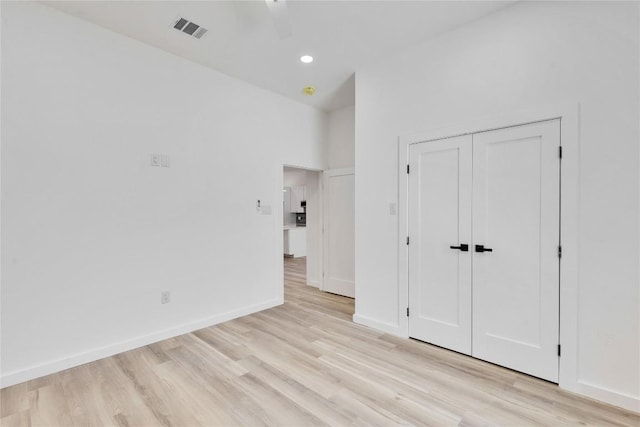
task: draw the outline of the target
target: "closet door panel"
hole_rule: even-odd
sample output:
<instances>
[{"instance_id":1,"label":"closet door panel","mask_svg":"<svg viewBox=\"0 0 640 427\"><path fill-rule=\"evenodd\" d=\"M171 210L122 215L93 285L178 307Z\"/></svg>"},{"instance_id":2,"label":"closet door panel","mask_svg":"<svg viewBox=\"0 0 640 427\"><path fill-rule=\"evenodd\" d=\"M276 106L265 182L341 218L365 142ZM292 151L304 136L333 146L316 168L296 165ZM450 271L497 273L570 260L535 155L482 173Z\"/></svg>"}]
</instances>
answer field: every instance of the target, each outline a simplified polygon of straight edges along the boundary
<instances>
[{"instance_id":1,"label":"closet door panel","mask_svg":"<svg viewBox=\"0 0 640 427\"><path fill-rule=\"evenodd\" d=\"M558 243L559 237L559 151L560 120L556 120L473 134L473 356L552 381L558 381L559 275Z\"/></svg>"},{"instance_id":2,"label":"closet door panel","mask_svg":"<svg viewBox=\"0 0 640 427\"><path fill-rule=\"evenodd\" d=\"M410 303L409 332L412 337L467 354L471 353L471 256L469 252L450 248L470 243L471 231L471 135L417 144L410 148L409 205L409 233L411 240L409 248L409 299Z\"/></svg>"}]
</instances>

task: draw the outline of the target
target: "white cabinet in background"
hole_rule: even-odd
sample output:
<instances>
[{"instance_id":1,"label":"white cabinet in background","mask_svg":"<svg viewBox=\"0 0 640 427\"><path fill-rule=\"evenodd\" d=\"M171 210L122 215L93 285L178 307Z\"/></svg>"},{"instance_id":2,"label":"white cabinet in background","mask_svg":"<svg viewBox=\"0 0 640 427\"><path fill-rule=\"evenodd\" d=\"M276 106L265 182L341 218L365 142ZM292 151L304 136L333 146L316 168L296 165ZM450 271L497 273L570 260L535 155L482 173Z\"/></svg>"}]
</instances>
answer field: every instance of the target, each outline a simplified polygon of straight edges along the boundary
<instances>
[{"instance_id":1,"label":"white cabinet in background","mask_svg":"<svg viewBox=\"0 0 640 427\"><path fill-rule=\"evenodd\" d=\"M305 200L305 186L296 186L291 188L291 195L290 206L291 212L304 212L304 211L300 203Z\"/></svg>"},{"instance_id":2,"label":"white cabinet in background","mask_svg":"<svg viewBox=\"0 0 640 427\"><path fill-rule=\"evenodd\" d=\"M291 212L291 188L289 187L284 187L283 190L283 224L285 225L289 223L290 222Z\"/></svg>"},{"instance_id":3,"label":"white cabinet in background","mask_svg":"<svg viewBox=\"0 0 640 427\"><path fill-rule=\"evenodd\" d=\"M284 229L284 254L295 257L302 257L306 256L306 245L307 247L306 238L306 227L298 227L292 226Z\"/></svg>"}]
</instances>

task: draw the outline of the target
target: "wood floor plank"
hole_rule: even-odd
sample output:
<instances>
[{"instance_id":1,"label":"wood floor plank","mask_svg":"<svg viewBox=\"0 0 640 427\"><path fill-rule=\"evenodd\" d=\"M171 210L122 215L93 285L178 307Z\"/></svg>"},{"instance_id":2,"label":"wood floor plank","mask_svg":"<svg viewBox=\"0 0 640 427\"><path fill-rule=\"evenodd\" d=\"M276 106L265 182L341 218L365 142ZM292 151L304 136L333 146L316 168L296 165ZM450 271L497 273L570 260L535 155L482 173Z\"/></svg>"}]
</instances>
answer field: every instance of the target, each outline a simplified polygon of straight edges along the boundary
<instances>
[{"instance_id":1,"label":"wood floor plank","mask_svg":"<svg viewBox=\"0 0 640 427\"><path fill-rule=\"evenodd\" d=\"M27 383L23 383L2 389L0 396L0 418L4 418L10 415L18 413L25 409L29 409L29 391Z\"/></svg>"},{"instance_id":2,"label":"wood floor plank","mask_svg":"<svg viewBox=\"0 0 640 427\"><path fill-rule=\"evenodd\" d=\"M250 425L247 423L255 421L248 413L246 417L236 416L237 408L228 407L222 393L211 384L197 372L195 373L172 361L154 367L154 371L162 378L172 392L172 399L175 404L182 406L198 423L188 424L185 419L180 425L221 426ZM241 406L246 412L250 409L245 405ZM264 424L256 422L255 426L263 426Z\"/></svg>"},{"instance_id":3,"label":"wood floor plank","mask_svg":"<svg viewBox=\"0 0 640 427\"><path fill-rule=\"evenodd\" d=\"M96 392L100 397L100 402L113 420L117 421L118 425L136 426L153 425L162 425L162 419L156 418L153 411L146 406L144 398L121 370L116 359L116 355L86 365L90 375L96 386Z\"/></svg>"},{"instance_id":4,"label":"wood floor plank","mask_svg":"<svg viewBox=\"0 0 640 427\"><path fill-rule=\"evenodd\" d=\"M5 417L0 418L0 425L4 427L31 427L31 415L29 409L13 413Z\"/></svg>"},{"instance_id":5,"label":"wood floor plank","mask_svg":"<svg viewBox=\"0 0 640 427\"><path fill-rule=\"evenodd\" d=\"M268 425L264 420L268 419L268 413L251 397L243 393L238 383L227 379L216 372L217 368L215 363L207 360L203 361L186 347L180 347L171 351L170 355L175 363L160 365L157 369L167 371L170 380L180 385L183 393L190 395L194 402L202 407L204 425L252 425L261 426Z\"/></svg>"},{"instance_id":6,"label":"wood floor plank","mask_svg":"<svg viewBox=\"0 0 640 427\"><path fill-rule=\"evenodd\" d=\"M330 425L348 425L356 416L346 409L336 405L313 390L294 380L286 373L259 359L254 356L249 356L241 361L246 368L264 381L268 383L282 394L300 406L304 407L317 417L323 419Z\"/></svg>"},{"instance_id":7,"label":"wood floor plank","mask_svg":"<svg viewBox=\"0 0 640 427\"><path fill-rule=\"evenodd\" d=\"M30 391L30 417L32 426L70 426L74 425L72 415L68 408L68 404L65 398L61 383L57 382L56 383L42 387L34 391Z\"/></svg>"},{"instance_id":8,"label":"wood floor plank","mask_svg":"<svg viewBox=\"0 0 640 427\"><path fill-rule=\"evenodd\" d=\"M298 426L389 426L393 425L476 426L500 425L513 426L555 425L640 426L640 415L569 393L550 383L428 344L393 336L353 323L354 299L321 292L306 284L305 258L287 258L285 262L285 304L277 307L1 390L0 426L7 426L271 426L275 425Z\"/></svg>"},{"instance_id":9,"label":"wood floor plank","mask_svg":"<svg viewBox=\"0 0 640 427\"><path fill-rule=\"evenodd\" d=\"M144 403L161 425L166 427L184 424L193 425L199 424L190 411L186 411L182 405L176 404L172 390L166 386L162 380L155 372L153 368L157 363L150 363L149 360L156 361L155 357L149 358L145 356L145 349L143 348L121 354L114 357L119 368L129 380L135 389L136 393L140 395ZM156 355L149 350L148 354Z\"/></svg>"},{"instance_id":10,"label":"wood floor plank","mask_svg":"<svg viewBox=\"0 0 640 427\"><path fill-rule=\"evenodd\" d=\"M113 425L114 419L105 406L101 404L102 398L98 384L91 374L90 367L86 365L82 365L77 367L60 372L57 376L55 381L50 384L61 384L66 404L71 416L74 425L79 426L106 426Z\"/></svg>"}]
</instances>

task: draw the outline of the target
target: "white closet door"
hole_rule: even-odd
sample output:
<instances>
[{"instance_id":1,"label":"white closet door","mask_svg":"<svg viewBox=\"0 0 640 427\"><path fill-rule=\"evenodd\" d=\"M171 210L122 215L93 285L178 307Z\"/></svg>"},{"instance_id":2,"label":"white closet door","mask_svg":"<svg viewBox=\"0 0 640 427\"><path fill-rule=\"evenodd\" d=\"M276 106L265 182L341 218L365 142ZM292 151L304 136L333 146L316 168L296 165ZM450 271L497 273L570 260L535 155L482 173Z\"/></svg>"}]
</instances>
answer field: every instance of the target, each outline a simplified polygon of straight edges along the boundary
<instances>
[{"instance_id":1,"label":"white closet door","mask_svg":"<svg viewBox=\"0 0 640 427\"><path fill-rule=\"evenodd\" d=\"M474 134L473 140L473 356L554 382L558 382L559 276L558 244L559 240L559 153L560 121L555 120ZM479 245L490 248L492 252L481 252Z\"/></svg>"},{"instance_id":2,"label":"white closet door","mask_svg":"<svg viewBox=\"0 0 640 427\"><path fill-rule=\"evenodd\" d=\"M324 274L322 290L333 293L350 297L355 297L355 244L354 240L355 220L355 177L353 168L329 170L324 172L325 205L324 228Z\"/></svg>"},{"instance_id":3,"label":"white closet door","mask_svg":"<svg viewBox=\"0 0 640 427\"><path fill-rule=\"evenodd\" d=\"M471 245L471 240L472 137L468 135L417 144L410 147L409 201L409 234L412 239L409 246L409 305L409 336L467 354L471 354L471 252L452 248L450 246Z\"/></svg>"}]
</instances>

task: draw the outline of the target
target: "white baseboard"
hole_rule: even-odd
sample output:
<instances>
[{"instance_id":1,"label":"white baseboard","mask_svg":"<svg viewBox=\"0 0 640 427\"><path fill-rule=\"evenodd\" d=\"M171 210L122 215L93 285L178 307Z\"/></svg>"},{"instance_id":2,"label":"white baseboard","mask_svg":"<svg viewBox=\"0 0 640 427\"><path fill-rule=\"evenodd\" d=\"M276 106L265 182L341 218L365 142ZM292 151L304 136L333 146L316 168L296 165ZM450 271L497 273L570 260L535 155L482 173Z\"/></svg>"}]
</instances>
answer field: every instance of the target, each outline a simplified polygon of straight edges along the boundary
<instances>
[{"instance_id":1,"label":"white baseboard","mask_svg":"<svg viewBox=\"0 0 640 427\"><path fill-rule=\"evenodd\" d=\"M23 370L5 373L0 377L0 388L6 387L44 376L107 357L167 339L207 327L283 304L283 298L275 298L261 303L248 306L175 327L139 337L101 347L67 357L31 367Z\"/></svg>"},{"instance_id":2,"label":"white baseboard","mask_svg":"<svg viewBox=\"0 0 640 427\"><path fill-rule=\"evenodd\" d=\"M307 283L307 285L314 287L319 289L320 287L320 282L317 280L308 280Z\"/></svg>"},{"instance_id":3,"label":"white baseboard","mask_svg":"<svg viewBox=\"0 0 640 427\"><path fill-rule=\"evenodd\" d=\"M394 335L406 338L398 325L388 323L379 321L356 313L353 316L353 322L359 324L375 329Z\"/></svg>"},{"instance_id":4,"label":"white baseboard","mask_svg":"<svg viewBox=\"0 0 640 427\"><path fill-rule=\"evenodd\" d=\"M585 381L580 381L573 387L567 387L568 390L581 395L635 412L640 413L640 397L636 397Z\"/></svg>"}]
</instances>

